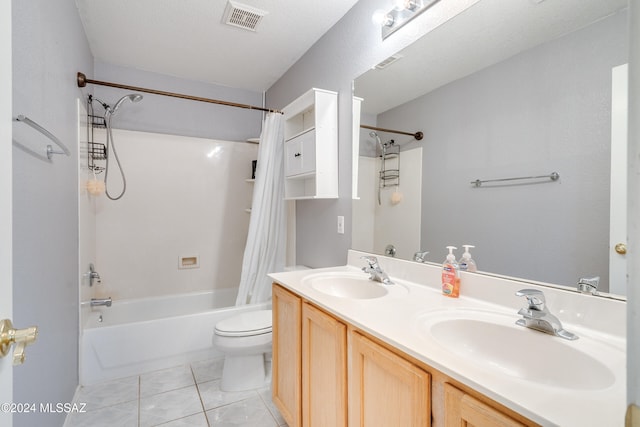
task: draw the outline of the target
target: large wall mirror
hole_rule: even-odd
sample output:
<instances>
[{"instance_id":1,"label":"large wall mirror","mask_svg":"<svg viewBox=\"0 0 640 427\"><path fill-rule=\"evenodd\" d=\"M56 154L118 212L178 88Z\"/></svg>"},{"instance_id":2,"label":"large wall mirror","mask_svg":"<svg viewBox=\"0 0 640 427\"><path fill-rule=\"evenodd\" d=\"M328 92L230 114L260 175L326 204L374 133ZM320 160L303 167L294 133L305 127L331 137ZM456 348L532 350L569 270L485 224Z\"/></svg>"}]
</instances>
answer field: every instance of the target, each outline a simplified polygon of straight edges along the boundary
<instances>
[{"instance_id":1,"label":"large wall mirror","mask_svg":"<svg viewBox=\"0 0 640 427\"><path fill-rule=\"evenodd\" d=\"M408 135L360 129L358 199L353 200L353 248L412 260L416 252L428 251L427 261L442 263L448 245L454 245L459 259L464 243L476 246L471 252L480 271L575 288L579 278L599 276L601 293L625 294L624 254L616 253L614 237L611 228L624 222L625 200L610 202L617 192L626 193L625 159L619 160L612 143L626 145L626 131L611 114L616 101L615 87L625 83L628 45L626 0L482 0L397 54L386 66L372 69L355 80L355 96L362 98L360 123L380 128L425 133L421 142ZM485 182L478 186L472 182L551 175L556 172L558 179L546 178ZM624 138L611 138L616 132Z\"/></svg>"}]
</instances>

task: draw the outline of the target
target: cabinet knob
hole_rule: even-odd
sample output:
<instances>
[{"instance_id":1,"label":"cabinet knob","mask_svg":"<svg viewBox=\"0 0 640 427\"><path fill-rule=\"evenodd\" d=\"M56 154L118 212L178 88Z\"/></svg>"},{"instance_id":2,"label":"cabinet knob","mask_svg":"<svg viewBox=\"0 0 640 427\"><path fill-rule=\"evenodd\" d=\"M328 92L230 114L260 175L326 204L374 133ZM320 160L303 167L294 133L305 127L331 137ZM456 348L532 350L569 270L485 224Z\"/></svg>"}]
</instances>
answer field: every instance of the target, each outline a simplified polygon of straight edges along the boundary
<instances>
[{"instance_id":1,"label":"cabinet knob","mask_svg":"<svg viewBox=\"0 0 640 427\"><path fill-rule=\"evenodd\" d=\"M300 157L301 155L301 153L296 153L295 152L294 157Z\"/></svg>"}]
</instances>

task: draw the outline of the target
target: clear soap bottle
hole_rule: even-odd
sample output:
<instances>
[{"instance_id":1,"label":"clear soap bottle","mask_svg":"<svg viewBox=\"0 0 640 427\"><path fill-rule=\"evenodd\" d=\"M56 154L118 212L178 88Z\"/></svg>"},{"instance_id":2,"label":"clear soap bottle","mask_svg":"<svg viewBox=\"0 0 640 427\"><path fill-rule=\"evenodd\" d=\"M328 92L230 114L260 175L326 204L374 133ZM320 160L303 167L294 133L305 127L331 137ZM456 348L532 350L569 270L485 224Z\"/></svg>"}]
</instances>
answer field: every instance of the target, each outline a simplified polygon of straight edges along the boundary
<instances>
[{"instance_id":1,"label":"clear soap bottle","mask_svg":"<svg viewBox=\"0 0 640 427\"><path fill-rule=\"evenodd\" d=\"M470 248L476 247L472 245L461 245L466 249L462 256L459 262L459 267L461 271L477 272L477 267L475 261L473 260L469 251Z\"/></svg>"}]
</instances>

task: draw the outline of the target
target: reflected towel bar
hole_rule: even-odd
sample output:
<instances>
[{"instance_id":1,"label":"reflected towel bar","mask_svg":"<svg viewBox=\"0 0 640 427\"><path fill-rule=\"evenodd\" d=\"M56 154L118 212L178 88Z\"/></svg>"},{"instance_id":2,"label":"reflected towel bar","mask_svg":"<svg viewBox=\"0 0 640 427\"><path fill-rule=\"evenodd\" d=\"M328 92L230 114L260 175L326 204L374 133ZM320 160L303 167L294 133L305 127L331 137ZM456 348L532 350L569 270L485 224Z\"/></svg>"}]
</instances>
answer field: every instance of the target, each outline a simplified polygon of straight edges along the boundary
<instances>
[{"instance_id":1,"label":"reflected towel bar","mask_svg":"<svg viewBox=\"0 0 640 427\"><path fill-rule=\"evenodd\" d=\"M53 154L66 154L68 157L71 154L69 150L60 140L47 130L34 121L23 115L18 115L15 119L16 121L25 123L36 130L41 133L56 144L62 151L54 151L53 147L49 143L46 147L46 154L48 159L51 160Z\"/></svg>"},{"instance_id":2,"label":"reflected towel bar","mask_svg":"<svg viewBox=\"0 0 640 427\"><path fill-rule=\"evenodd\" d=\"M520 180L541 179L549 179L552 181L556 181L561 177L557 172L553 172L548 175L537 176L519 177L498 179L486 180L482 180L478 179L474 181L469 182L476 187L480 187L483 183L496 182L500 182Z\"/></svg>"}]
</instances>

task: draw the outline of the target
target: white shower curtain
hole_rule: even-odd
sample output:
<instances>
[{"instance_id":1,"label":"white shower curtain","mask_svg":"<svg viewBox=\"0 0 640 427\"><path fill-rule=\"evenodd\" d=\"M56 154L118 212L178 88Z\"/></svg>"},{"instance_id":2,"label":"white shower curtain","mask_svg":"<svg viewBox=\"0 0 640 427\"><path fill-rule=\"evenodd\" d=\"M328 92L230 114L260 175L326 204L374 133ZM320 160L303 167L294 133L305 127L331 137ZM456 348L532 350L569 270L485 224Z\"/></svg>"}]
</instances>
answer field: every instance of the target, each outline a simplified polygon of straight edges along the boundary
<instances>
[{"instance_id":1,"label":"white shower curtain","mask_svg":"<svg viewBox=\"0 0 640 427\"><path fill-rule=\"evenodd\" d=\"M281 113L268 113L264 120L259 146L250 222L247 241L244 254L240 285L236 305L264 302L271 299L271 280L267 277L267 273L283 271L285 260L285 216L283 155L284 139L284 119Z\"/></svg>"}]
</instances>

